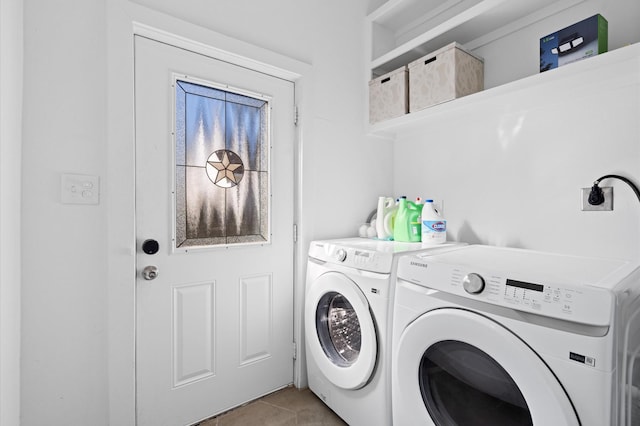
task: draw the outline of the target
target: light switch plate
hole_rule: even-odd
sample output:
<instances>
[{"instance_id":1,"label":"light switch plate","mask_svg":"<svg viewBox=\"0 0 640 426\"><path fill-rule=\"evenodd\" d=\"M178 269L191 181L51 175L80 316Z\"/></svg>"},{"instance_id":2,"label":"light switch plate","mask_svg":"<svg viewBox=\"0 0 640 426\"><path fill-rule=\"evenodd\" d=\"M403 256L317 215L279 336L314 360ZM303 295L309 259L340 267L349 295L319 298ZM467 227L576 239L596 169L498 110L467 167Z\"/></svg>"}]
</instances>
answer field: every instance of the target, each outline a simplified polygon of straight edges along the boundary
<instances>
[{"instance_id":1,"label":"light switch plate","mask_svg":"<svg viewBox=\"0 0 640 426\"><path fill-rule=\"evenodd\" d=\"M99 204L99 176L75 174L62 174L61 179L61 202L64 204L95 204Z\"/></svg>"}]
</instances>

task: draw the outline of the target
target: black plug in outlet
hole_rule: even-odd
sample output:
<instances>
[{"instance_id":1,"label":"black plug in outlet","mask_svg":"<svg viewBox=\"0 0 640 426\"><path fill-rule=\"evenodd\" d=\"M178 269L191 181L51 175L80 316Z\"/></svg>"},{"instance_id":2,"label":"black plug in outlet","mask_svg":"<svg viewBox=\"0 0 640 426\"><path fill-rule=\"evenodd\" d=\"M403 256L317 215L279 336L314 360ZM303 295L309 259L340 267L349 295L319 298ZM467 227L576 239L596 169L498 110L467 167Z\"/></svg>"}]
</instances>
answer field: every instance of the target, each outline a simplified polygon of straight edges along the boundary
<instances>
[{"instance_id":1,"label":"black plug in outlet","mask_svg":"<svg viewBox=\"0 0 640 426\"><path fill-rule=\"evenodd\" d=\"M588 197L588 203L591 205L595 206L600 205L604 203L605 199L602 189L596 184L595 183L592 187Z\"/></svg>"},{"instance_id":2,"label":"black plug in outlet","mask_svg":"<svg viewBox=\"0 0 640 426\"><path fill-rule=\"evenodd\" d=\"M613 187L598 187L600 191L593 194L593 188L581 188L581 211L609 211L613 210Z\"/></svg>"}]
</instances>

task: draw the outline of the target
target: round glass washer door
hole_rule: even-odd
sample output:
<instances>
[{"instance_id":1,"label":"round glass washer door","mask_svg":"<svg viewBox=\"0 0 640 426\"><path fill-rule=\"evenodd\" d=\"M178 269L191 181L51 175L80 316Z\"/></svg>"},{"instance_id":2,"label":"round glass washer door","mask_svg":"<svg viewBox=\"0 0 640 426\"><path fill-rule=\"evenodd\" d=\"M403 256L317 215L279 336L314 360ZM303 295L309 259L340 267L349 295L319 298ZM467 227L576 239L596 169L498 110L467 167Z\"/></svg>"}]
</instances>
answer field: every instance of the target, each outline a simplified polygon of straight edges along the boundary
<instances>
[{"instance_id":1,"label":"round glass washer door","mask_svg":"<svg viewBox=\"0 0 640 426\"><path fill-rule=\"evenodd\" d=\"M357 285L345 275L335 272L328 272L317 278L308 288L305 304L305 337L308 341L309 353L326 378L336 386L346 389L359 389L368 382L374 370L377 357L377 339L375 326L366 297Z\"/></svg>"},{"instance_id":2,"label":"round glass washer door","mask_svg":"<svg viewBox=\"0 0 640 426\"><path fill-rule=\"evenodd\" d=\"M553 373L534 351L513 333L488 317L462 309L442 308L425 313L405 328L394 351L397 356L392 367L394 408L417 424L444 426L472 424L476 426L493 425L580 425L579 420L570 399Z\"/></svg>"},{"instance_id":3,"label":"round glass washer door","mask_svg":"<svg viewBox=\"0 0 640 426\"><path fill-rule=\"evenodd\" d=\"M418 377L423 401L434 422L439 425L468 425L533 426L530 410L519 388L509 374L490 356L476 347L464 342L453 340L446 340L435 343L426 350L420 363Z\"/></svg>"}]
</instances>

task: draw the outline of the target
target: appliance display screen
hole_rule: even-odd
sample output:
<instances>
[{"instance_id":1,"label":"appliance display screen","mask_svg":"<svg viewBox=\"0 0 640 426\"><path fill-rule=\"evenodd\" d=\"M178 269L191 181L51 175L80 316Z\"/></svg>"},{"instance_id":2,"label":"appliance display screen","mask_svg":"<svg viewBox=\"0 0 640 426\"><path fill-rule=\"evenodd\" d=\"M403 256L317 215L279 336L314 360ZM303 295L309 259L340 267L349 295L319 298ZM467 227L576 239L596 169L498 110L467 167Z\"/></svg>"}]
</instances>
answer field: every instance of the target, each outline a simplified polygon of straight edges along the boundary
<instances>
[{"instance_id":1,"label":"appliance display screen","mask_svg":"<svg viewBox=\"0 0 640 426\"><path fill-rule=\"evenodd\" d=\"M544 288L544 286L543 285L525 282L509 279L506 280L506 285L534 291L543 292Z\"/></svg>"}]
</instances>

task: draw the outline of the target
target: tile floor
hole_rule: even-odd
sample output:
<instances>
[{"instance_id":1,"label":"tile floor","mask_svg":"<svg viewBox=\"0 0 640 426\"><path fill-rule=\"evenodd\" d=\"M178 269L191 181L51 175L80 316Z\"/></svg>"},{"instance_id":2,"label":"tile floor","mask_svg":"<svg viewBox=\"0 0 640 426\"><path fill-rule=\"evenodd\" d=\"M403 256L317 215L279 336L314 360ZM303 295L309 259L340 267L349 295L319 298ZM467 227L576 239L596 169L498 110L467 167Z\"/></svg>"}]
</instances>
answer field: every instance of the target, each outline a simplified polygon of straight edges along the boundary
<instances>
[{"instance_id":1,"label":"tile floor","mask_svg":"<svg viewBox=\"0 0 640 426\"><path fill-rule=\"evenodd\" d=\"M298 425L313 426L342 426L347 425L308 389L300 389L290 386L213 418L201 422L196 426L294 426Z\"/></svg>"}]
</instances>

